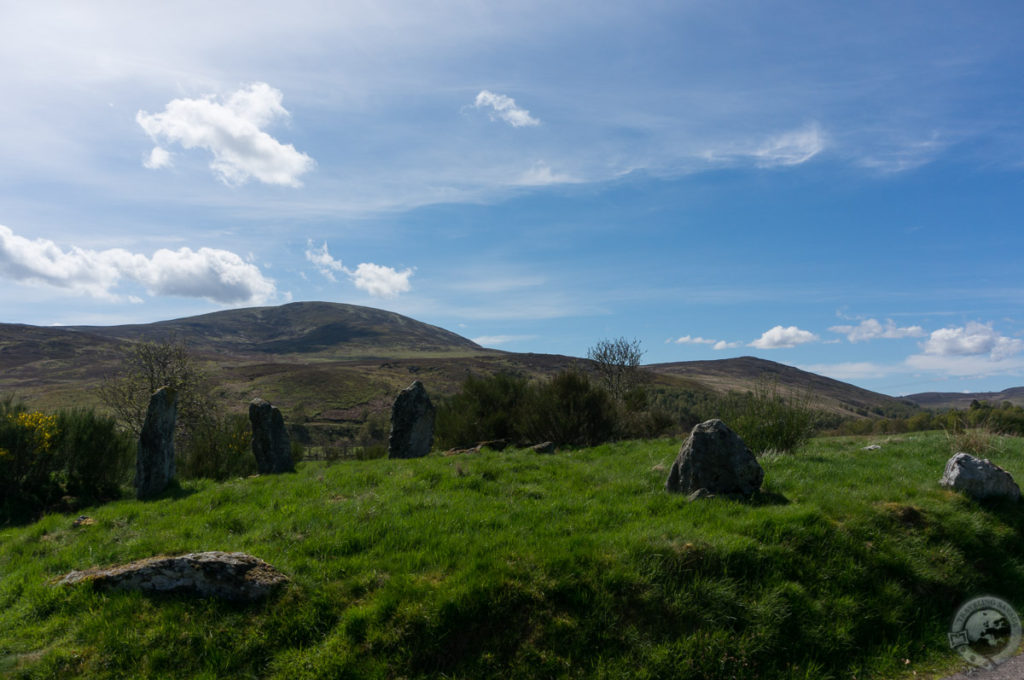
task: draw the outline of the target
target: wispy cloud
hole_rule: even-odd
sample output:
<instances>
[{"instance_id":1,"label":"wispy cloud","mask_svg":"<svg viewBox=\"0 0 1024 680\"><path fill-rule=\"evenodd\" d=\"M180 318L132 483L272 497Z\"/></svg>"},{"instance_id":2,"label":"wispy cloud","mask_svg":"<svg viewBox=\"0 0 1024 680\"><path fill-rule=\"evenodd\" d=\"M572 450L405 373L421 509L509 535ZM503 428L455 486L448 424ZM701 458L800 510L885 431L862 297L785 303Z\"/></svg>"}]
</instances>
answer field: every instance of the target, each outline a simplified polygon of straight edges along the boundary
<instances>
[{"instance_id":1,"label":"wispy cloud","mask_svg":"<svg viewBox=\"0 0 1024 680\"><path fill-rule=\"evenodd\" d=\"M261 129L275 120L288 117L289 113L282 105L283 93L265 83L256 83L230 94L224 103L219 103L213 95L192 99L173 99L162 113L152 114L139 110L135 120L154 140L180 144L184 149L203 148L214 155L210 167L221 180L229 185L239 185L254 177L262 183L301 187L299 177L312 169L315 163L311 157L298 151L290 144L283 144ZM163 167L170 158L166 151L158 145L144 164L150 168Z\"/></svg>"},{"instance_id":2,"label":"wispy cloud","mask_svg":"<svg viewBox=\"0 0 1024 680\"><path fill-rule=\"evenodd\" d=\"M733 143L706 150L701 154L708 161L723 163L752 163L758 167L767 168L798 165L810 160L826 148L826 138L819 125L815 123L799 129L784 132L753 143Z\"/></svg>"},{"instance_id":3,"label":"wispy cloud","mask_svg":"<svg viewBox=\"0 0 1024 680\"><path fill-rule=\"evenodd\" d=\"M151 295L194 297L227 304L245 303L260 304L274 297L277 292L273 280L266 278L257 267L230 251L202 247L195 251L185 247L177 250L159 249L151 257L121 249L111 249L99 251L75 247L65 250L52 241L45 239L28 239L17 235L10 229L0 224L0 276L20 283L51 286L99 298L118 300L124 299L113 291L124 279L143 285Z\"/></svg>"},{"instance_id":4,"label":"wispy cloud","mask_svg":"<svg viewBox=\"0 0 1024 680\"><path fill-rule=\"evenodd\" d=\"M769 167L799 165L811 159L825 148L825 137L816 123L802 129L788 132L776 136L769 139L751 154L763 166Z\"/></svg>"},{"instance_id":5,"label":"wispy cloud","mask_svg":"<svg viewBox=\"0 0 1024 680\"><path fill-rule=\"evenodd\" d=\"M674 339L669 339L667 342L678 344L704 344L713 345L717 343L718 341L711 339L706 339L699 336L694 336L687 335Z\"/></svg>"},{"instance_id":6,"label":"wispy cloud","mask_svg":"<svg viewBox=\"0 0 1024 680\"><path fill-rule=\"evenodd\" d=\"M669 338L665 343L686 344L711 345L713 350L719 351L743 346L743 342L732 342L721 340L708 339L703 337L686 335L675 339Z\"/></svg>"},{"instance_id":7,"label":"wispy cloud","mask_svg":"<svg viewBox=\"0 0 1024 680\"><path fill-rule=\"evenodd\" d=\"M889 339L895 339L915 337L923 337L928 334L919 326L898 327L890 318L883 324L872 318L861 321L858 325L839 325L828 328L832 332L844 334L850 342L854 343L882 338Z\"/></svg>"},{"instance_id":8,"label":"wispy cloud","mask_svg":"<svg viewBox=\"0 0 1024 680\"><path fill-rule=\"evenodd\" d=\"M790 348L819 340L818 336L813 333L794 326L785 327L778 325L763 333L761 337L748 345L759 349L769 349Z\"/></svg>"},{"instance_id":9,"label":"wispy cloud","mask_svg":"<svg viewBox=\"0 0 1024 680\"><path fill-rule=\"evenodd\" d=\"M516 184L520 186L543 186L555 184L560 184L575 183L580 180L568 174L554 172L545 162L541 161L525 172L517 179Z\"/></svg>"},{"instance_id":10,"label":"wispy cloud","mask_svg":"<svg viewBox=\"0 0 1024 680\"><path fill-rule=\"evenodd\" d=\"M476 344L487 347L492 347L536 339L538 335L491 335L487 336L480 336L472 339Z\"/></svg>"},{"instance_id":11,"label":"wispy cloud","mask_svg":"<svg viewBox=\"0 0 1024 680\"><path fill-rule=\"evenodd\" d=\"M514 127L535 126L540 124L540 120L531 116L528 110L517 106L514 99L505 95L494 93L488 90L483 90L477 94L474 104L476 108L490 107L492 120L499 119Z\"/></svg>"},{"instance_id":12,"label":"wispy cloud","mask_svg":"<svg viewBox=\"0 0 1024 680\"><path fill-rule=\"evenodd\" d=\"M326 241L317 249L309 239L305 253L307 260L311 262L320 273L331 281L336 283L335 273L345 273L356 287L375 297L391 298L411 290L410 278L415 271L408 268L400 272L393 268L372 263L361 263L353 270L344 266L342 262L330 255Z\"/></svg>"}]
</instances>

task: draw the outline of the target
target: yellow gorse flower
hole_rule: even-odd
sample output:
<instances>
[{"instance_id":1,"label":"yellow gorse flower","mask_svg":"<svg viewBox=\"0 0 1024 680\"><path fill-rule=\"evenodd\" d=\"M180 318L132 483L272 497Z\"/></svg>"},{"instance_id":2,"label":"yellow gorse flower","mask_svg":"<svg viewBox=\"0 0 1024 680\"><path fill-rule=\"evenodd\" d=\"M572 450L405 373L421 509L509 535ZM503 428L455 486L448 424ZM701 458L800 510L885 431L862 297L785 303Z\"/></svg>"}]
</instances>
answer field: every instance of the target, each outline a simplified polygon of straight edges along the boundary
<instances>
[{"instance_id":1,"label":"yellow gorse flower","mask_svg":"<svg viewBox=\"0 0 1024 680\"><path fill-rule=\"evenodd\" d=\"M57 417L53 415L48 415L41 412L21 412L14 418L16 425L31 432L37 449L43 452L48 452L57 434Z\"/></svg>"}]
</instances>

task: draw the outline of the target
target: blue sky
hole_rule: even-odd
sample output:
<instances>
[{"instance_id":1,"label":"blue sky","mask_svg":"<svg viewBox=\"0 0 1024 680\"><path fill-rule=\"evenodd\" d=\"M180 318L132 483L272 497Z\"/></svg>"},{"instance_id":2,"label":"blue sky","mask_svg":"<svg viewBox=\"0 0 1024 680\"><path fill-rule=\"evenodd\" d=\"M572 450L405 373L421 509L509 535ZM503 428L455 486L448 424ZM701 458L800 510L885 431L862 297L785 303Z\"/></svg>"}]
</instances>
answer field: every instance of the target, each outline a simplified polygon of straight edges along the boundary
<instances>
[{"instance_id":1,"label":"blue sky","mask_svg":"<svg viewBox=\"0 0 1024 680\"><path fill-rule=\"evenodd\" d=\"M663 2L382 2L3 3L0 14L0 321L41 325L146 322L238 307L317 299L391 309L505 350L583 355L596 340L624 336L641 340L649 363L757 355L890 394L999 389L1024 384L1024 41L1024 10L1018 2L953 3Z\"/></svg>"}]
</instances>

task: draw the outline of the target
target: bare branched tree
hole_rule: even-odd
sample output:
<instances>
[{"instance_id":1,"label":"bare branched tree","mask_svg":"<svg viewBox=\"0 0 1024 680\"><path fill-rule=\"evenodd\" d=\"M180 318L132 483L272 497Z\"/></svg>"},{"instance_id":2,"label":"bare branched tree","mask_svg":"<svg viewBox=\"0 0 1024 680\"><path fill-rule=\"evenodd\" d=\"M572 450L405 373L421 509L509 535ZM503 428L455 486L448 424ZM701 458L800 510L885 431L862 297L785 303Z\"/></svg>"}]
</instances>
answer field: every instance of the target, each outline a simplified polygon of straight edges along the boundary
<instances>
[{"instance_id":1,"label":"bare branched tree","mask_svg":"<svg viewBox=\"0 0 1024 680\"><path fill-rule=\"evenodd\" d=\"M175 339L163 342L139 342L130 349L119 374L106 377L99 389L100 398L123 426L137 436L141 431L151 395L161 387L168 386L178 392L178 433L186 439L199 421L210 412L211 403L205 385L205 375L200 365L185 343Z\"/></svg>"},{"instance_id":2,"label":"bare branched tree","mask_svg":"<svg viewBox=\"0 0 1024 680\"><path fill-rule=\"evenodd\" d=\"M588 358L593 361L603 384L616 399L621 400L632 390L642 384L644 376L639 366L644 353L639 339L627 340L624 336L613 340L601 340L588 350Z\"/></svg>"}]
</instances>

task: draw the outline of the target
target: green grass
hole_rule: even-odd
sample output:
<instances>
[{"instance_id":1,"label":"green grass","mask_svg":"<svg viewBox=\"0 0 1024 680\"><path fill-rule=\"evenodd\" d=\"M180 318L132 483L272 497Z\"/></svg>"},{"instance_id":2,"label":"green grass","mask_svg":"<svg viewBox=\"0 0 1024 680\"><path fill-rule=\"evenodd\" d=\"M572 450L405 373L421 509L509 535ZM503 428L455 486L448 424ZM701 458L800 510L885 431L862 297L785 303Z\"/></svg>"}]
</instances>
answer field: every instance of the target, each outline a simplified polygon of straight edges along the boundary
<instances>
[{"instance_id":1,"label":"green grass","mask_svg":"<svg viewBox=\"0 0 1024 680\"><path fill-rule=\"evenodd\" d=\"M70 516L51 515L32 525L0 530L0 672L16 677L517 678L894 678L951 669L960 665L946 643L947 628L960 602L977 593L997 594L1024 611L1024 514L1019 507L977 504L936 485L950 451L941 433L893 437L880 452L861 451L867 439L815 439L794 455L766 459L764 493L749 504L720 499L691 503L662 489L679 441L628 442L547 456L521 451L420 459L304 463L294 475L187 484L181 493L152 502L122 501L87 510L97 524L73 529ZM167 553L235 549L256 555L289 574L294 582L270 601L246 607L221 602L53 587L47 581L68 571ZM1024 440L1003 439L995 461L1024 480Z\"/></svg>"}]
</instances>

